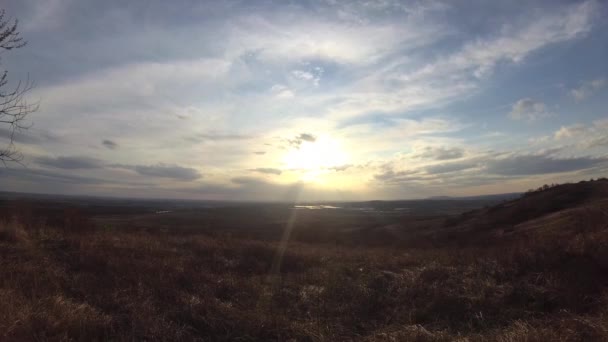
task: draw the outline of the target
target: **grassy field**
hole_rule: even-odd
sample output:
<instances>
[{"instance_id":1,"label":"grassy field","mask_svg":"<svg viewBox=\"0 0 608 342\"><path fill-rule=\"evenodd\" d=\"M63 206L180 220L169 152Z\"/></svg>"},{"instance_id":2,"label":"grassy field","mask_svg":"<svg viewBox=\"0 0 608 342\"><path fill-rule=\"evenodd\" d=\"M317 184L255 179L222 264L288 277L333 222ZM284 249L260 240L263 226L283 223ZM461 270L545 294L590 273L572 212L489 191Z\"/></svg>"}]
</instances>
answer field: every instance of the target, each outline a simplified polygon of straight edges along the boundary
<instances>
[{"instance_id":1,"label":"grassy field","mask_svg":"<svg viewBox=\"0 0 608 342\"><path fill-rule=\"evenodd\" d=\"M524 211L535 201L573 191L559 187L528 195L523 199L459 215L415 218L368 218L376 229L344 229L365 221L328 211L312 211L287 217L274 213L257 222L242 214L230 225L214 216L215 229L194 229L196 218L153 220L154 215L94 215L70 208L44 218L23 204L6 207L0 227L0 341L57 340L92 341L96 340L313 341L608 341L608 225L605 197L596 191L607 184L594 182L577 187L591 187L593 195L580 195L567 205ZM321 222L342 227L323 235ZM234 229L234 225L247 225L248 220L260 229ZM511 212L508 225L496 220ZM283 224L294 231L287 237ZM276 233L265 233L276 225ZM167 229L173 221L176 229Z\"/></svg>"}]
</instances>

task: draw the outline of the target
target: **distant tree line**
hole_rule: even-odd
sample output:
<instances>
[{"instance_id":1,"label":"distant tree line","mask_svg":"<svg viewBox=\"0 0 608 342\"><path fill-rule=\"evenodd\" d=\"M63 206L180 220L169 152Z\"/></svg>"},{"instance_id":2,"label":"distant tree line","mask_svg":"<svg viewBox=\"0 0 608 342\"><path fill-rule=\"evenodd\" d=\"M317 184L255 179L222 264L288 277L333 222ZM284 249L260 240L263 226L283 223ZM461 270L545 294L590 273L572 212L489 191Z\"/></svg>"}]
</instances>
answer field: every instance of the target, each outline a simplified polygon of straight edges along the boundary
<instances>
[{"instance_id":1,"label":"distant tree line","mask_svg":"<svg viewBox=\"0 0 608 342\"><path fill-rule=\"evenodd\" d=\"M552 183L550 184L545 184L542 186L536 189L529 189L525 194L525 196L536 193L542 192L553 188L561 185L563 184ZM608 181L608 178L604 177L601 177L596 180L593 178L590 179L589 182L600 181ZM588 181L586 181L581 181L578 183L584 183ZM570 183L563 183L566 184L572 184Z\"/></svg>"}]
</instances>

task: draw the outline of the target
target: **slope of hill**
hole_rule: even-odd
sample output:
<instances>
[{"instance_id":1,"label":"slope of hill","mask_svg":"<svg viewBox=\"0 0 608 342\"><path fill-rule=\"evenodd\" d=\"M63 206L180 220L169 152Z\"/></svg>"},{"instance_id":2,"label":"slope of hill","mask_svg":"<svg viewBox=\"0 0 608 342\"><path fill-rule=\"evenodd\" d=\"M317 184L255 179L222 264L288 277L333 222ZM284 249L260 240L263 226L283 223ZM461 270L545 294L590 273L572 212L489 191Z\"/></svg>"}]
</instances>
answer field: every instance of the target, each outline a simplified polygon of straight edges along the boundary
<instances>
[{"instance_id":1,"label":"slope of hill","mask_svg":"<svg viewBox=\"0 0 608 342\"><path fill-rule=\"evenodd\" d=\"M458 235L462 238L470 238L476 240L492 235L543 234L550 231L561 236L584 230L594 230L603 228L608 222L608 180L601 179L596 181L585 181L574 184L565 184L553 186L527 193L520 198L502 203L491 207L475 210L447 219L444 224L445 232L453 236Z\"/></svg>"}]
</instances>

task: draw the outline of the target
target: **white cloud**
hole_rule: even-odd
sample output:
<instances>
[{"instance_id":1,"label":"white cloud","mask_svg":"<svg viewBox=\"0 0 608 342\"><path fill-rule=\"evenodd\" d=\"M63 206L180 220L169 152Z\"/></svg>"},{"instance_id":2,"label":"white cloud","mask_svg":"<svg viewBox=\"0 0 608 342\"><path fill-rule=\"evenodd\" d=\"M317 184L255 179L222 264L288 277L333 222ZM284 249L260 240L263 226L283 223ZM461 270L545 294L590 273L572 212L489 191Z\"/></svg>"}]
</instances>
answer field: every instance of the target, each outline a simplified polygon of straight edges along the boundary
<instances>
[{"instance_id":1,"label":"white cloud","mask_svg":"<svg viewBox=\"0 0 608 342\"><path fill-rule=\"evenodd\" d=\"M415 155L416 158L420 158L438 160L446 160L457 159L462 158L465 154L465 149L458 147L432 146L426 146L421 149L417 155Z\"/></svg>"},{"instance_id":2,"label":"white cloud","mask_svg":"<svg viewBox=\"0 0 608 342\"><path fill-rule=\"evenodd\" d=\"M320 67L315 67L312 71L296 70L292 70L291 74L297 79L303 81L310 82L315 86L319 86L320 81L324 70Z\"/></svg>"},{"instance_id":3,"label":"white cloud","mask_svg":"<svg viewBox=\"0 0 608 342\"><path fill-rule=\"evenodd\" d=\"M294 97L295 96L294 92L287 87L287 86L279 84L277 84L272 86L270 90L273 95L277 98L282 99L290 99Z\"/></svg>"},{"instance_id":4,"label":"white cloud","mask_svg":"<svg viewBox=\"0 0 608 342\"><path fill-rule=\"evenodd\" d=\"M503 27L503 35L491 41L477 41L467 44L460 54L451 57L451 62L461 68L471 68L475 76L479 78L488 74L500 61L520 62L530 53L547 45L576 38L586 34L590 31L593 18L598 5L592 0L582 3L558 10L554 13L542 13L546 15L538 17L534 16L529 23L522 28Z\"/></svg>"},{"instance_id":5,"label":"white cloud","mask_svg":"<svg viewBox=\"0 0 608 342\"><path fill-rule=\"evenodd\" d=\"M571 139L579 150L584 151L594 148L601 148L608 147L608 120L602 119L589 124L582 124L580 123L569 126L563 126L553 134L554 140L562 140Z\"/></svg>"},{"instance_id":6,"label":"white cloud","mask_svg":"<svg viewBox=\"0 0 608 342\"><path fill-rule=\"evenodd\" d=\"M606 79L602 78L584 82L578 87L570 90L570 95L578 102L582 101L592 95L599 90L603 88L607 84Z\"/></svg>"},{"instance_id":7,"label":"white cloud","mask_svg":"<svg viewBox=\"0 0 608 342\"><path fill-rule=\"evenodd\" d=\"M44 103L44 111L50 110L65 111L71 108L105 110L113 106L131 104L141 106L144 99L162 98L170 92L182 95L186 92L200 90L203 86L208 88L216 87L223 81L227 81L225 77L231 68L231 62L220 59L203 59L175 61L168 63L157 63L145 62L125 65L89 73L57 85L44 87L37 89L34 95L40 98Z\"/></svg>"},{"instance_id":8,"label":"white cloud","mask_svg":"<svg viewBox=\"0 0 608 342\"><path fill-rule=\"evenodd\" d=\"M357 65L373 63L400 46L407 46L410 50L429 44L443 34L441 26L436 23L423 22L417 16L396 22L376 22L362 23L355 25L337 22L324 17L302 19L296 18L287 14L283 17L280 12L273 14L272 18L257 14L244 15L234 19L226 44L227 56L239 56L248 51L254 51L259 58L276 63L284 63L288 61L300 61L310 59L319 59Z\"/></svg>"},{"instance_id":9,"label":"white cloud","mask_svg":"<svg viewBox=\"0 0 608 342\"><path fill-rule=\"evenodd\" d=\"M300 70L296 70L292 71L293 76L299 79L309 81L314 80L315 77L314 76L312 73Z\"/></svg>"},{"instance_id":10,"label":"white cloud","mask_svg":"<svg viewBox=\"0 0 608 342\"><path fill-rule=\"evenodd\" d=\"M559 130L554 133L554 138L557 140L561 139L565 139L579 136L584 133L588 132L588 128L584 125L580 124L574 124L576 125L568 126L562 126Z\"/></svg>"},{"instance_id":11,"label":"white cloud","mask_svg":"<svg viewBox=\"0 0 608 342\"><path fill-rule=\"evenodd\" d=\"M331 110L337 118L363 115L370 112L402 113L407 111L430 106L437 107L448 102L474 93L482 82L492 73L497 65L505 62L520 63L531 53L553 44L582 37L590 31L598 5L593 0L575 5L563 7L539 16L533 15L521 20L521 25L503 27L498 34L467 43L455 53L441 56L431 62L420 65L416 64L409 57L393 59L386 65L378 69L371 75L360 80L343 95L344 100Z\"/></svg>"},{"instance_id":12,"label":"white cloud","mask_svg":"<svg viewBox=\"0 0 608 342\"><path fill-rule=\"evenodd\" d=\"M548 117L552 115L547 109L545 103L529 98L519 99L515 104L513 104L511 112L507 115L514 120L520 120L532 122L541 119Z\"/></svg>"}]
</instances>

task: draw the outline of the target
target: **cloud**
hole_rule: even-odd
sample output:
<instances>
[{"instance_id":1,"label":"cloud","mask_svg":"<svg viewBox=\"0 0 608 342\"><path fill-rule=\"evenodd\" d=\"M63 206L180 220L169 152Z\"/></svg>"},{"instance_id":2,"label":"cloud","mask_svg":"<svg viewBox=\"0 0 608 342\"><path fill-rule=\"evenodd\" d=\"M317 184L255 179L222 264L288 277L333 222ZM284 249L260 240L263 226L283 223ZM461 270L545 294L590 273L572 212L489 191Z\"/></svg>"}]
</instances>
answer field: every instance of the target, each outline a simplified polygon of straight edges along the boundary
<instances>
[{"instance_id":1,"label":"cloud","mask_svg":"<svg viewBox=\"0 0 608 342\"><path fill-rule=\"evenodd\" d=\"M383 183L391 185L415 183L430 185L443 184L448 187L469 186L488 184L507 180L525 180L532 176L537 176L594 170L599 168L608 166L608 158L583 156L577 157L559 157L558 154L564 151L564 148L554 148L532 153L505 153L493 152L483 153L464 160L427 165L409 165L408 161L395 160L381 168L380 172L374 175L374 179ZM399 170L399 165L404 168Z\"/></svg>"},{"instance_id":2,"label":"cloud","mask_svg":"<svg viewBox=\"0 0 608 342\"><path fill-rule=\"evenodd\" d=\"M481 84L493 73L497 66L506 63L522 63L531 53L556 43L582 38L591 31L593 20L597 15L599 5L594 0L572 5L542 10L531 10L529 15L523 15L515 24L505 25L496 32L489 33L479 38L467 42L455 52L442 54L428 62L418 63L407 57L391 59L389 63L356 83L352 93L344 95L343 100L331 110L337 118L361 116L378 113L399 114L412 110L440 107L450 102L475 93Z\"/></svg>"},{"instance_id":3,"label":"cloud","mask_svg":"<svg viewBox=\"0 0 608 342\"><path fill-rule=\"evenodd\" d=\"M439 174L450 173L460 171L467 170L479 167L479 163L474 160L466 160L468 161L446 163L442 164L432 165L425 168L425 171L429 174Z\"/></svg>"},{"instance_id":4,"label":"cloud","mask_svg":"<svg viewBox=\"0 0 608 342\"><path fill-rule=\"evenodd\" d=\"M285 13L279 8L275 8L271 16L255 14L235 18L232 31L233 39L227 40L228 45L227 50L230 55L239 55L246 51L256 51L259 58L265 61L275 63L288 61L319 60L330 60L342 64L353 64L364 65L377 61L394 46L402 44L410 49L414 49L437 39L442 33L435 23L425 22L414 16L401 21L383 20L355 23L339 21L329 15L310 14L316 17L294 16L290 13ZM316 8L329 14L326 8Z\"/></svg>"},{"instance_id":5,"label":"cloud","mask_svg":"<svg viewBox=\"0 0 608 342\"><path fill-rule=\"evenodd\" d=\"M590 133L588 139L589 140L588 145L590 147L599 147L608 146L608 119L604 119L595 121L590 129Z\"/></svg>"},{"instance_id":6,"label":"cloud","mask_svg":"<svg viewBox=\"0 0 608 342\"><path fill-rule=\"evenodd\" d=\"M574 124L576 125L566 126L562 126L559 130L554 133L554 139L557 139L555 140L570 138L579 136L589 131L588 130L588 129L585 125L581 124Z\"/></svg>"},{"instance_id":7,"label":"cloud","mask_svg":"<svg viewBox=\"0 0 608 342\"><path fill-rule=\"evenodd\" d=\"M35 92L44 104L45 111L54 110L65 111L69 109L92 111L97 112L107 110L110 104L101 105L99 94L104 94L104 98L112 98L111 107L122 106L120 107L141 106L144 99L155 100L152 104L158 104L159 95L174 94L180 92L187 93L205 86L210 87L229 72L231 63L222 59L212 58L200 58L188 60L175 61L163 63L143 62L127 64L102 70L86 73L71 81L51 86L37 88Z\"/></svg>"},{"instance_id":8,"label":"cloud","mask_svg":"<svg viewBox=\"0 0 608 342\"><path fill-rule=\"evenodd\" d=\"M74 185L81 185L102 184L107 182L97 178L74 175L56 172L44 169L32 168L13 169L9 168L2 168L0 171L0 175L1 175L9 179L16 179L17 181L30 182L41 184L56 183Z\"/></svg>"},{"instance_id":9,"label":"cloud","mask_svg":"<svg viewBox=\"0 0 608 342\"><path fill-rule=\"evenodd\" d=\"M578 87L570 90L570 95L578 102L580 102L587 98L591 96L606 85L606 79L602 78L584 82Z\"/></svg>"},{"instance_id":10,"label":"cloud","mask_svg":"<svg viewBox=\"0 0 608 342\"><path fill-rule=\"evenodd\" d=\"M290 89L287 86L279 84L277 84L272 86L270 90L274 97L278 98L279 99L290 99L294 97L295 93Z\"/></svg>"},{"instance_id":11,"label":"cloud","mask_svg":"<svg viewBox=\"0 0 608 342\"><path fill-rule=\"evenodd\" d=\"M345 171L355 166L351 164L345 164L347 165L342 165L326 168L329 170L337 172Z\"/></svg>"},{"instance_id":12,"label":"cloud","mask_svg":"<svg viewBox=\"0 0 608 342\"><path fill-rule=\"evenodd\" d=\"M243 134L228 133L212 132L205 133L200 133L189 136L183 139L194 142L213 141L213 142L224 141L235 141L252 139L254 136Z\"/></svg>"},{"instance_id":13,"label":"cloud","mask_svg":"<svg viewBox=\"0 0 608 342\"><path fill-rule=\"evenodd\" d=\"M554 132L553 137L554 140L559 140L572 139L579 148L586 149L605 146L608 146L608 120L599 120L587 125L580 123L568 126L563 126L558 130Z\"/></svg>"},{"instance_id":14,"label":"cloud","mask_svg":"<svg viewBox=\"0 0 608 342\"><path fill-rule=\"evenodd\" d=\"M293 138L287 140L288 144L296 148L299 148L302 143L305 142L314 142L318 139L315 135L308 133L300 133L300 134Z\"/></svg>"},{"instance_id":15,"label":"cloud","mask_svg":"<svg viewBox=\"0 0 608 342\"><path fill-rule=\"evenodd\" d=\"M111 140L105 139L102 141L102 145L107 148L113 150L117 148L118 148L118 144Z\"/></svg>"},{"instance_id":16,"label":"cloud","mask_svg":"<svg viewBox=\"0 0 608 342\"><path fill-rule=\"evenodd\" d=\"M551 116L552 114L547 111L546 105L542 102L529 98L519 99L515 104L513 104L511 112L508 115L511 119L516 120L522 120L531 122L534 121Z\"/></svg>"},{"instance_id":17,"label":"cloud","mask_svg":"<svg viewBox=\"0 0 608 342\"><path fill-rule=\"evenodd\" d=\"M258 173L271 174L278 175L282 174L282 170L274 168L254 168L256 169L251 169L251 171L260 172Z\"/></svg>"},{"instance_id":18,"label":"cloud","mask_svg":"<svg viewBox=\"0 0 608 342\"><path fill-rule=\"evenodd\" d=\"M71 0L51 0L43 2L32 2L33 7L30 15L27 19L23 21L24 29L25 31L44 30L51 30L64 23L63 18L69 4L70 4Z\"/></svg>"},{"instance_id":19,"label":"cloud","mask_svg":"<svg viewBox=\"0 0 608 342\"><path fill-rule=\"evenodd\" d=\"M232 183L240 185L262 185L268 183L263 180L258 178L250 177L235 177L231 179Z\"/></svg>"},{"instance_id":20,"label":"cloud","mask_svg":"<svg viewBox=\"0 0 608 342\"><path fill-rule=\"evenodd\" d=\"M6 128L0 126L0 138L8 141L12 132L13 141L16 143L34 145L38 145L47 143L57 143L64 142L63 139L45 130L43 130L32 127L26 130L17 130L13 132Z\"/></svg>"},{"instance_id":21,"label":"cloud","mask_svg":"<svg viewBox=\"0 0 608 342\"><path fill-rule=\"evenodd\" d=\"M589 143L589 147L601 147L608 146L608 135L604 135L606 136L599 137L594 139Z\"/></svg>"},{"instance_id":22,"label":"cloud","mask_svg":"<svg viewBox=\"0 0 608 342\"><path fill-rule=\"evenodd\" d=\"M324 68L318 66L309 71L299 70L292 70L291 75L295 78L302 81L310 82L315 86L319 86L321 78L324 72Z\"/></svg>"},{"instance_id":23,"label":"cloud","mask_svg":"<svg viewBox=\"0 0 608 342\"><path fill-rule=\"evenodd\" d=\"M292 73L293 76L299 79L309 81L314 80L315 76L311 73L306 71L298 70L293 70Z\"/></svg>"},{"instance_id":24,"label":"cloud","mask_svg":"<svg viewBox=\"0 0 608 342\"><path fill-rule=\"evenodd\" d=\"M84 194L91 194L113 196L121 195L126 196L133 196L135 190L140 191L154 191L156 184L149 182L141 182L140 180L124 179L117 177L106 178L100 177L83 176L62 171L44 169L28 167L29 168L4 168L0 169L0 185L4 190L21 192L26 191L35 193Z\"/></svg>"},{"instance_id":25,"label":"cloud","mask_svg":"<svg viewBox=\"0 0 608 342\"><path fill-rule=\"evenodd\" d=\"M505 34L492 41L476 41L467 45L462 52L462 57L467 57L469 61L456 58L456 62L473 66L474 74L478 77L485 76L502 60L514 62L519 62L533 51L553 43L574 39L588 33L592 26L592 19L596 16L597 3L593 1L589 1L569 6L560 8L552 12L546 13L539 17L533 12L529 18L530 22L521 27L514 26L505 26L502 30Z\"/></svg>"},{"instance_id":26,"label":"cloud","mask_svg":"<svg viewBox=\"0 0 608 342\"><path fill-rule=\"evenodd\" d=\"M498 160L509 170L510 160L525 153L502 154L490 153L486 149L509 151L520 148L534 134L549 136L544 145L564 138L572 147L562 153L579 159L589 145L596 156L605 156L606 136L586 122L587 130L559 121L515 132L510 125L500 126L507 111L513 120L532 121L549 115L557 102L550 84L560 77L567 83L567 66L585 63L592 41L578 42L596 28L595 21L607 8L598 1L495 5L487 3L408 2L388 0L316 1L248 6L243 2L163 5L138 3L128 8L109 3L81 6L70 0L53 0L66 6L14 5L25 10L15 16L36 21L27 38L45 54L20 51L21 58L9 61L16 76L30 70L39 83L32 96L41 99L44 115L35 116L36 125L62 137L62 141L49 141L38 132L18 137L25 155L106 156L110 165L128 162L121 170L88 160L41 160L41 166L99 177L145 179L161 187L174 187L172 180L197 180L204 161L205 179L188 184L238 197L239 192L264 197L269 188L279 195L299 173L258 166L278 166L290 149L325 145L325 140L337 143L346 158L321 169L320 183L328 187L352 186L367 190L383 182L448 187L510 178L527 179L516 172L531 172L533 162L522 158L522 171L504 171L515 176L490 173ZM603 78L579 83L567 93L579 102L606 86ZM502 94L541 94L539 99L523 98L497 115L494 109L501 106L496 86ZM567 158L538 153L547 169L564 169ZM582 106L579 118L587 121L602 114ZM586 72L601 76L602 66L588 65ZM570 42L581 48L580 54L562 53L571 47ZM484 132L504 131L504 136L497 140ZM540 68L536 67L546 58L561 56ZM48 37L72 37L69 42ZM389 168L378 167L395 158ZM257 176L261 179L244 179L240 176ZM508 79L493 74L510 73ZM87 50L89 59L78 58ZM154 165L157 160L172 163ZM382 188L374 193L382 198ZM484 124L484 131L474 130Z\"/></svg>"},{"instance_id":27,"label":"cloud","mask_svg":"<svg viewBox=\"0 0 608 342\"><path fill-rule=\"evenodd\" d=\"M457 147L447 148L449 147L436 147L428 146L423 149L423 151L413 157L418 158L441 160L445 160L456 159L460 158L464 156L464 149Z\"/></svg>"},{"instance_id":28,"label":"cloud","mask_svg":"<svg viewBox=\"0 0 608 342\"><path fill-rule=\"evenodd\" d=\"M59 157L39 157L35 158L36 163L41 165L48 166L55 168L64 169L96 169L103 168L105 164L101 160L89 157L79 156L70 156L66 157L63 156Z\"/></svg>"},{"instance_id":29,"label":"cloud","mask_svg":"<svg viewBox=\"0 0 608 342\"><path fill-rule=\"evenodd\" d=\"M195 169L177 166L178 165L170 165L159 163L161 164L147 166L143 165L139 165L135 166L134 170L138 173L142 175L158 177L171 178L179 180L190 181L198 179L203 176Z\"/></svg>"},{"instance_id":30,"label":"cloud","mask_svg":"<svg viewBox=\"0 0 608 342\"><path fill-rule=\"evenodd\" d=\"M296 138L304 141L312 142L316 141L316 137L314 135L306 133L302 133Z\"/></svg>"},{"instance_id":31,"label":"cloud","mask_svg":"<svg viewBox=\"0 0 608 342\"><path fill-rule=\"evenodd\" d=\"M510 157L486 161L485 170L491 174L513 176L518 176L537 175L568 172L584 170L607 163L608 159L599 157L598 158L586 157L560 158L543 155L515 155Z\"/></svg>"},{"instance_id":32,"label":"cloud","mask_svg":"<svg viewBox=\"0 0 608 342\"><path fill-rule=\"evenodd\" d=\"M501 175L491 175L483 172L479 161L472 160L465 162L437 164L431 167L425 167L401 171L387 170L374 176L374 179L379 181L385 185L401 187L406 186L416 186L417 191L425 192L436 191L439 193L444 194L451 189L462 187L466 187L500 183L508 179L514 179L512 177ZM409 190L414 190L410 187Z\"/></svg>"},{"instance_id":33,"label":"cloud","mask_svg":"<svg viewBox=\"0 0 608 342\"><path fill-rule=\"evenodd\" d=\"M162 163L154 165L135 165L113 164L108 166L115 168L119 168L133 170L141 175L164 178L169 178L177 180L192 181L201 178L202 176L199 171L193 168L183 167L176 165Z\"/></svg>"},{"instance_id":34,"label":"cloud","mask_svg":"<svg viewBox=\"0 0 608 342\"><path fill-rule=\"evenodd\" d=\"M17 130L13 132L12 130L2 127L0 130L0 139L4 140L8 143L12 136L12 141L16 143L27 144L37 144L42 142L42 139L34 135L27 134L23 134L23 131Z\"/></svg>"},{"instance_id":35,"label":"cloud","mask_svg":"<svg viewBox=\"0 0 608 342\"><path fill-rule=\"evenodd\" d=\"M417 181L427 179L421 174L420 170L410 170L396 171L389 169L373 176L377 180L388 183L402 183L406 182Z\"/></svg>"}]
</instances>

